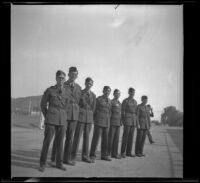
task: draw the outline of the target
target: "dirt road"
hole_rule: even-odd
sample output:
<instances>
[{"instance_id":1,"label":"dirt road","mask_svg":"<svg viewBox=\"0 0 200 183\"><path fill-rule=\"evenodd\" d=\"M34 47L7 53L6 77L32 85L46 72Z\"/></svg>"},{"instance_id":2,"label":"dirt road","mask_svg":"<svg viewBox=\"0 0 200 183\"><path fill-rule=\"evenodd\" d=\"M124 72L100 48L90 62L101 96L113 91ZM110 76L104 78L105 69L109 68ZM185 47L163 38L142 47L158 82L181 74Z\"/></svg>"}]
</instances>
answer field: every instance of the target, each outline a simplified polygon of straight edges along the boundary
<instances>
[{"instance_id":1,"label":"dirt road","mask_svg":"<svg viewBox=\"0 0 200 183\"><path fill-rule=\"evenodd\" d=\"M167 177L165 178L174 177L183 177L183 161L182 148L183 144L182 139L182 130L175 128L166 127L158 126L153 126L151 130L154 139L156 143L151 145L147 139L145 143L144 152L147 156L139 158L139 157L134 158L128 157L124 159L114 159L110 162L100 160L100 143L97 149L97 159L95 163L89 164L81 161L81 148L82 140L80 143L79 151L76 166L69 166L65 165L68 171L64 171L50 167L47 167L44 173L38 171L40 151L42 146L43 136L44 131L36 128L33 129L17 127L12 127L11 132L12 132L11 141L11 152L12 150L11 159L11 176L14 177ZM170 135L170 133L176 134L176 139L178 138L181 139L175 142L173 135ZM120 141L119 148L121 147L122 128L121 127L120 137ZM91 143L92 132L91 130L90 139ZM51 148L50 146L49 157L50 157ZM133 146L133 154L134 152L134 144ZM48 158L48 162L51 160Z\"/></svg>"}]
</instances>

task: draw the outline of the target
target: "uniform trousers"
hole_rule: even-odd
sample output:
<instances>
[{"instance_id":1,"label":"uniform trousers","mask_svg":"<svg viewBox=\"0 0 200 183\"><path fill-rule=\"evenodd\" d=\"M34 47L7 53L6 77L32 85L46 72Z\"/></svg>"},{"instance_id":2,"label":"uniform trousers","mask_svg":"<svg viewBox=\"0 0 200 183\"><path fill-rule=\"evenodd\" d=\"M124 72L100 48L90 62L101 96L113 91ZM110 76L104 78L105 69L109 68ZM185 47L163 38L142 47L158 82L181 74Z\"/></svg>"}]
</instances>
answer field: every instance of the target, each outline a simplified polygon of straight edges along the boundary
<instances>
[{"instance_id":1,"label":"uniform trousers","mask_svg":"<svg viewBox=\"0 0 200 183\"><path fill-rule=\"evenodd\" d=\"M63 162L66 163L71 160L71 153L72 147L74 136L75 129L77 124L77 121L74 121L68 120L67 124L68 122L68 124L66 132L66 137L65 141L64 150Z\"/></svg>"},{"instance_id":2,"label":"uniform trousers","mask_svg":"<svg viewBox=\"0 0 200 183\"><path fill-rule=\"evenodd\" d=\"M101 135L101 158L105 158L108 157L108 134L109 128L107 127L103 127L95 125L94 124L94 129L92 141L91 146L90 153L90 157L96 157L96 154L95 153L99 142L99 138Z\"/></svg>"},{"instance_id":3,"label":"uniform trousers","mask_svg":"<svg viewBox=\"0 0 200 183\"><path fill-rule=\"evenodd\" d=\"M89 151L88 153L89 145L89 136L92 125L92 123L90 123L78 122L76 128L75 132L74 137L72 148L71 158L74 159L76 159L76 156L78 151L80 139L83 133L83 137L82 154L82 159L84 158L88 158L89 156Z\"/></svg>"},{"instance_id":4,"label":"uniform trousers","mask_svg":"<svg viewBox=\"0 0 200 183\"><path fill-rule=\"evenodd\" d=\"M151 134L149 129L148 131L147 129L147 134L149 141L149 143L153 143L153 139Z\"/></svg>"},{"instance_id":5,"label":"uniform trousers","mask_svg":"<svg viewBox=\"0 0 200 183\"><path fill-rule=\"evenodd\" d=\"M119 138L120 130L120 126L117 126L111 125L109 130L108 141L108 155L111 156L109 155L113 156L117 156L118 154L118 150Z\"/></svg>"},{"instance_id":6,"label":"uniform trousers","mask_svg":"<svg viewBox=\"0 0 200 183\"><path fill-rule=\"evenodd\" d=\"M137 134L135 146L135 153L136 155L141 154L143 154L143 150L146 136L147 132L147 129L137 129Z\"/></svg>"},{"instance_id":7,"label":"uniform trousers","mask_svg":"<svg viewBox=\"0 0 200 183\"><path fill-rule=\"evenodd\" d=\"M63 158L63 143L64 137L66 130L66 126L64 125L53 125L45 124L44 138L43 145L41 153L40 161L40 165L42 166L46 164L47 156L50 144L55 133L55 143L56 161L56 165L59 166L62 164Z\"/></svg>"},{"instance_id":8,"label":"uniform trousers","mask_svg":"<svg viewBox=\"0 0 200 183\"><path fill-rule=\"evenodd\" d=\"M123 135L122 140L121 150L121 154L125 154L126 152L126 155L130 155L132 151L133 142L135 127L133 126L124 125Z\"/></svg>"}]
</instances>

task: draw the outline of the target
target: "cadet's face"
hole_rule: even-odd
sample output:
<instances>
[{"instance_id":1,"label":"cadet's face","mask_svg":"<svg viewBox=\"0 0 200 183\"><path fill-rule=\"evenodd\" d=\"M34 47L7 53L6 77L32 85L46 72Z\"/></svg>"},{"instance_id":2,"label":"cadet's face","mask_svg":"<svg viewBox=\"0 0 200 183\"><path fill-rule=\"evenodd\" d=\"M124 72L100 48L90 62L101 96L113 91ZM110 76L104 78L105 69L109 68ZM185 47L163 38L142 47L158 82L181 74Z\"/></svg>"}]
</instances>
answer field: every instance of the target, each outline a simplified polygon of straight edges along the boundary
<instances>
[{"instance_id":1,"label":"cadet's face","mask_svg":"<svg viewBox=\"0 0 200 183\"><path fill-rule=\"evenodd\" d=\"M56 77L57 85L63 85L65 81L65 75L61 74L61 75Z\"/></svg>"},{"instance_id":2,"label":"cadet's face","mask_svg":"<svg viewBox=\"0 0 200 183\"><path fill-rule=\"evenodd\" d=\"M68 74L69 78L70 81L74 82L78 76L78 73L76 72L71 72Z\"/></svg>"},{"instance_id":3,"label":"cadet's face","mask_svg":"<svg viewBox=\"0 0 200 183\"><path fill-rule=\"evenodd\" d=\"M115 92L114 94L114 98L119 99L119 98L121 94L120 92Z\"/></svg>"},{"instance_id":4,"label":"cadet's face","mask_svg":"<svg viewBox=\"0 0 200 183\"><path fill-rule=\"evenodd\" d=\"M146 105L148 101L148 99L144 99L143 98L142 103Z\"/></svg>"},{"instance_id":5,"label":"cadet's face","mask_svg":"<svg viewBox=\"0 0 200 183\"><path fill-rule=\"evenodd\" d=\"M135 91L130 91L129 94L131 97L134 97L135 93Z\"/></svg>"},{"instance_id":6,"label":"cadet's face","mask_svg":"<svg viewBox=\"0 0 200 183\"><path fill-rule=\"evenodd\" d=\"M85 82L85 86L88 90L89 89L93 86L93 82L91 81L87 82Z\"/></svg>"},{"instance_id":7,"label":"cadet's face","mask_svg":"<svg viewBox=\"0 0 200 183\"><path fill-rule=\"evenodd\" d=\"M103 92L106 97L108 97L110 94L111 90L109 89L105 89Z\"/></svg>"}]
</instances>

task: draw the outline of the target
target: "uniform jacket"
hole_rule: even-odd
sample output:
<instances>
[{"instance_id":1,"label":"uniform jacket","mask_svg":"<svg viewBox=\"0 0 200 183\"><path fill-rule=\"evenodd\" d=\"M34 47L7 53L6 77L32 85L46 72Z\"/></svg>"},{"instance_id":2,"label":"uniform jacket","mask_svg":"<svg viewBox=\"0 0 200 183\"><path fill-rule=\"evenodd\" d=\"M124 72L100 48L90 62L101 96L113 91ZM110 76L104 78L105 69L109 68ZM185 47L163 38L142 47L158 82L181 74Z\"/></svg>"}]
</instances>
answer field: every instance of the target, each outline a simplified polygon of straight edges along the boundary
<instances>
[{"instance_id":1,"label":"uniform jacket","mask_svg":"<svg viewBox=\"0 0 200 183\"><path fill-rule=\"evenodd\" d=\"M112 100L111 101L111 112L110 125L115 126L120 126L121 122L121 104L118 100L114 99Z\"/></svg>"},{"instance_id":2,"label":"uniform jacket","mask_svg":"<svg viewBox=\"0 0 200 183\"><path fill-rule=\"evenodd\" d=\"M136 113L137 107L137 103L135 99L131 99L127 98L123 100L122 105L122 120L124 125L131 126L136 126L136 122L137 118Z\"/></svg>"},{"instance_id":3,"label":"uniform jacket","mask_svg":"<svg viewBox=\"0 0 200 183\"><path fill-rule=\"evenodd\" d=\"M93 118L96 104L96 96L91 90L88 94L85 88L83 91L82 89L81 96L79 104L80 109L79 114L79 120L78 120L79 122L90 123L94 123L94 122Z\"/></svg>"},{"instance_id":4,"label":"uniform jacket","mask_svg":"<svg viewBox=\"0 0 200 183\"><path fill-rule=\"evenodd\" d=\"M67 113L67 120L73 120L77 121L79 117L79 105L78 105L80 100L81 94L81 89L80 85L79 85L76 83L74 83L74 86L72 91L70 85L69 80L64 83L64 86L69 94L69 104L67 108L66 107Z\"/></svg>"},{"instance_id":5,"label":"uniform jacket","mask_svg":"<svg viewBox=\"0 0 200 183\"><path fill-rule=\"evenodd\" d=\"M108 127L110 126L110 122L111 108L111 100L109 98L107 99L103 96L99 96L96 101L96 107L94 115L94 124L101 127Z\"/></svg>"},{"instance_id":6,"label":"uniform jacket","mask_svg":"<svg viewBox=\"0 0 200 183\"><path fill-rule=\"evenodd\" d=\"M69 104L69 97L67 91L63 88L62 92L61 93L59 89L56 85L48 88L47 88L42 97L40 105L41 107L42 112L45 118L45 121L43 121L47 124L58 125L65 125L66 123L67 117L66 108Z\"/></svg>"},{"instance_id":7,"label":"uniform jacket","mask_svg":"<svg viewBox=\"0 0 200 183\"><path fill-rule=\"evenodd\" d=\"M148 117L149 127L151 127L151 119L149 118L154 117L154 113L150 110L147 108L148 113Z\"/></svg>"},{"instance_id":8,"label":"uniform jacket","mask_svg":"<svg viewBox=\"0 0 200 183\"><path fill-rule=\"evenodd\" d=\"M146 106L147 105L143 106L142 104L139 104L137 108L137 114L138 122L140 126L141 129L150 129L149 121L150 117L150 114Z\"/></svg>"}]
</instances>

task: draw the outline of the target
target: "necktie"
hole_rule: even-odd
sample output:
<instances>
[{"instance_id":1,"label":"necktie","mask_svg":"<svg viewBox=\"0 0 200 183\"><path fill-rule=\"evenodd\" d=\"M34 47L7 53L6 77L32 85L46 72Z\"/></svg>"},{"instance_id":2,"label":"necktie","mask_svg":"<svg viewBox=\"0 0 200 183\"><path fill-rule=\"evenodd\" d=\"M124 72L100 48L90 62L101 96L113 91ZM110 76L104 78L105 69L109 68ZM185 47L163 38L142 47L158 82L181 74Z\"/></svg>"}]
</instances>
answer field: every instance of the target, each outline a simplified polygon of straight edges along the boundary
<instances>
[{"instance_id":1,"label":"necktie","mask_svg":"<svg viewBox=\"0 0 200 183\"><path fill-rule=\"evenodd\" d=\"M62 94L62 90L63 89L59 88L59 94Z\"/></svg>"},{"instance_id":2,"label":"necktie","mask_svg":"<svg viewBox=\"0 0 200 183\"><path fill-rule=\"evenodd\" d=\"M73 83L71 83L70 86L70 87L73 92L74 87Z\"/></svg>"},{"instance_id":3,"label":"necktie","mask_svg":"<svg viewBox=\"0 0 200 183\"><path fill-rule=\"evenodd\" d=\"M88 91L87 94L88 98L90 95L90 93Z\"/></svg>"}]
</instances>

